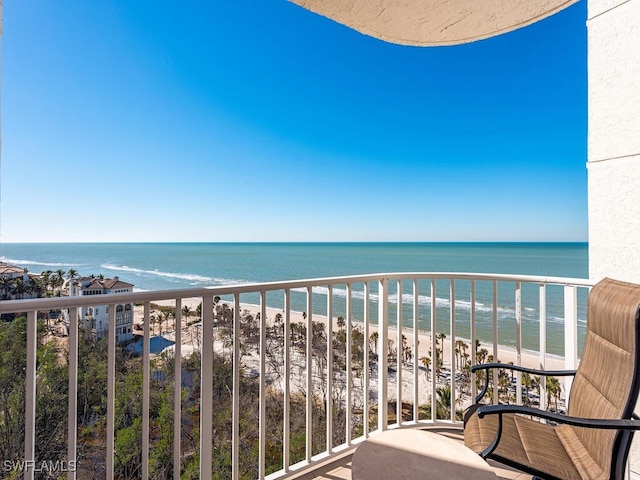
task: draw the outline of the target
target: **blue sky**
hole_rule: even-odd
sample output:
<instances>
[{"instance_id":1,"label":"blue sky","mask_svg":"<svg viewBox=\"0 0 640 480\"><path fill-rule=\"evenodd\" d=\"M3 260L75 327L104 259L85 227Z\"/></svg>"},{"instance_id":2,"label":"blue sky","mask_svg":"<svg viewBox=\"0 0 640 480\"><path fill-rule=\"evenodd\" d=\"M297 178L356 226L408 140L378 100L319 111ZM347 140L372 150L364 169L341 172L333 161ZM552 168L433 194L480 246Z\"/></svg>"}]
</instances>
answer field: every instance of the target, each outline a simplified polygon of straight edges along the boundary
<instances>
[{"instance_id":1,"label":"blue sky","mask_svg":"<svg viewBox=\"0 0 640 480\"><path fill-rule=\"evenodd\" d=\"M179 6L169 1L63 0L23 0L5 3L2 45L2 159L1 237L2 242L51 241L587 241L587 181L586 4L584 0L548 19L512 33L461 46L428 48L398 46L367 37L283 0L214 2L195 0Z\"/></svg>"}]
</instances>

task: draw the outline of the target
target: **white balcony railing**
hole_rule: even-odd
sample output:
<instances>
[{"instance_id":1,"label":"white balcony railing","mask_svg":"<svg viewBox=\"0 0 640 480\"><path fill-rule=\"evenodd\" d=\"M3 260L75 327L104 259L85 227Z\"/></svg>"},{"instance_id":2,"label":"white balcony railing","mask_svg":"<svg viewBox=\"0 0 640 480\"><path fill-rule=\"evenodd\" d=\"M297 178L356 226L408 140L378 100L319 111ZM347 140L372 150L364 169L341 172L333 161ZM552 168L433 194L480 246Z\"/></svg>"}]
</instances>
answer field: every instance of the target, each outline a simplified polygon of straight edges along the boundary
<instances>
[{"instance_id":1,"label":"white balcony railing","mask_svg":"<svg viewBox=\"0 0 640 480\"><path fill-rule=\"evenodd\" d=\"M89 296L0 302L0 314L26 314L26 352L24 434L24 450L1 466L5 471L22 469L25 478L41 477L42 466L67 470L67 478L82 477L81 470L92 471L96 478L157 477L161 447L170 451L162 464L176 480L189 462L198 464L199 478L210 479L218 469L226 469L222 477L283 478L353 447L376 430L433 422L458 423L457 409L476 395L476 382L468 377L468 364L493 358L518 364L529 361L544 369L551 362L563 361L563 367L574 368L578 362L586 319L586 296L594 282L585 279L460 273L393 273L183 290L126 293L100 296L100 303L109 305L109 326L105 351L106 385L95 385L104 389L106 400L104 416L97 410L92 419L78 418L82 400L78 398L80 374L78 313L97 300ZM39 425L40 376L38 350L46 340L36 319L52 310L68 312L68 337L56 339L61 362L68 365L66 434L66 452L58 452L58 458L43 458ZM141 324L142 354L127 361L141 363L139 415L138 441L141 447L130 461L116 447L123 421L116 379L127 378L116 341L115 304L136 303L135 321ZM174 343L173 356L150 351L155 304L168 302L175 317L165 329ZM517 401L537 401L545 409L548 394L541 380L539 395L522 388L522 378L510 377L507 386L493 381L493 399L511 393ZM155 410L158 384L171 389L172 426ZM201 303L201 316L190 322L183 307L194 298ZM213 430L222 411L231 412L222 429ZM229 382L220 376L222 362L230 367ZM241 404L241 394L250 390L253 401ZM189 364L184 362L192 349L196 353ZM225 398L217 394L219 387L227 390ZM275 399L278 419L271 412Z\"/></svg>"}]
</instances>

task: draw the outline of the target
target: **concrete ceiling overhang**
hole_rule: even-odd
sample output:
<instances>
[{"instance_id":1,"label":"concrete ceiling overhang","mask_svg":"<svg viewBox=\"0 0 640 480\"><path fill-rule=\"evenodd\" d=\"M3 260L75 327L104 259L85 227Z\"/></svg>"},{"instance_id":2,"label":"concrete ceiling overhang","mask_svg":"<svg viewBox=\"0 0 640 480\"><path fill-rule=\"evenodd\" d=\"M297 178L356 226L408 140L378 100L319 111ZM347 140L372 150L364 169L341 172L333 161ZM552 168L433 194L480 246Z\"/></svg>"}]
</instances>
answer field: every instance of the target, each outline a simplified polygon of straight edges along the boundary
<instances>
[{"instance_id":1,"label":"concrete ceiling overhang","mask_svg":"<svg viewBox=\"0 0 640 480\"><path fill-rule=\"evenodd\" d=\"M436 46L462 44L491 37L511 31L543 19L577 2L579 0L289 0L307 9L350 27L362 33L393 43L417 46Z\"/></svg>"}]
</instances>

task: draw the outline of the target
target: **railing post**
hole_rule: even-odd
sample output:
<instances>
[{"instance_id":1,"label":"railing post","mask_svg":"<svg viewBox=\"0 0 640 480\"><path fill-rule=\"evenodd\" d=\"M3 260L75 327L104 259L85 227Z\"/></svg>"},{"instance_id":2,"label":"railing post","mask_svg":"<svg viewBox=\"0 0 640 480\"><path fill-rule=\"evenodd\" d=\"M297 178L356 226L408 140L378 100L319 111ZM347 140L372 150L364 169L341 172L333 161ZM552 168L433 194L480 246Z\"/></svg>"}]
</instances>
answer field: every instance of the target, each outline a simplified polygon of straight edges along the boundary
<instances>
[{"instance_id":1,"label":"railing post","mask_svg":"<svg viewBox=\"0 0 640 480\"><path fill-rule=\"evenodd\" d=\"M310 285L307 289L307 307L306 332L307 336L306 341L306 359L307 363L306 382L306 461L311 462L313 452L312 448L313 442L313 369L312 353L313 335L312 329L313 323L313 289Z\"/></svg>"},{"instance_id":2,"label":"railing post","mask_svg":"<svg viewBox=\"0 0 640 480\"><path fill-rule=\"evenodd\" d=\"M564 288L564 318L565 358L565 369L570 370L576 369L577 365L577 290L575 286L566 285ZM573 378L569 376L564 379L566 409L568 407L569 394Z\"/></svg>"},{"instance_id":3,"label":"railing post","mask_svg":"<svg viewBox=\"0 0 640 480\"><path fill-rule=\"evenodd\" d=\"M413 420L416 424L419 420L419 411L418 407L419 401L419 387L418 389L419 381L419 321L418 316L419 308L419 295L418 280L413 278L413 349L413 370L414 375L413 406Z\"/></svg>"},{"instance_id":4,"label":"railing post","mask_svg":"<svg viewBox=\"0 0 640 480\"><path fill-rule=\"evenodd\" d=\"M346 444L351 446L352 434L351 422L352 412L352 385L353 381L352 376L352 320L352 284L348 283L346 287L347 296L346 301L346 325L345 323L346 333L345 357L346 363L346 378L347 386L346 391L347 395L346 400Z\"/></svg>"},{"instance_id":5,"label":"railing post","mask_svg":"<svg viewBox=\"0 0 640 480\"><path fill-rule=\"evenodd\" d=\"M116 332L115 304L109 305L108 324L108 340L107 345L108 349L107 382L107 404L106 435L106 479L110 480L114 478L115 433L115 378Z\"/></svg>"},{"instance_id":6,"label":"railing post","mask_svg":"<svg viewBox=\"0 0 640 480\"><path fill-rule=\"evenodd\" d=\"M286 289L284 293L284 327L283 331L284 341L283 352L284 358L284 386L283 399L284 403L283 416L283 468L285 472L289 472L290 460L290 371L291 367L290 350L291 339L290 330L290 311L291 309L290 290Z\"/></svg>"},{"instance_id":7,"label":"railing post","mask_svg":"<svg viewBox=\"0 0 640 480\"><path fill-rule=\"evenodd\" d=\"M212 455L213 451L212 436L213 401L213 296L203 296L202 315L202 321L201 370L201 387L200 410L200 473L199 478L202 480L211 480L212 476ZM234 346L239 339L234 335Z\"/></svg>"},{"instance_id":8,"label":"railing post","mask_svg":"<svg viewBox=\"0 0 640 480\"><path fill-rule=\"evenodd\" d=\"M363 289L364 300L363 307L364 336L365 348L364 360L365 364L364 373L364 381L363 422L364 436L366 439L369 435L369 417L370 413L369 402L370 372L369 367L370 357L369 353L370 317L369 313L370 309L369 300L370 302L370 288L368 282L364 282Z\"/></svg>"},{"instance_id":9,"label":"railing post","mask_svg":"<svg viewBox=\"0 0 640 480\"><path fill-rule=\"evenodd\" d=\"M266 291L260 291L260 315L259 330L260 334L259 349L259 356L260 360L259 367L260 374L259 381L259 441L258 478L261 480L265 478L265 467L266 429L266 357L267 339L266 330L267 326L266 321Z\"/></svg>"},{"instance_id":10,"label":"railing post","mask_svg":"<svg viewBox=\"0 0 640 480\"><path fill-rule=\"evenodd\" d=\"M182 301L179 297L176 301L175 336L174 359L174 408L173 443L173 476L174 480L179 480L181 471L181 435L182 417L181 413L182 409L182 336Z\"/></svg>"},{"instance_id":11,"label":"railing post","mask_svg":"<svg viewBox=\"0 0 640 480\"><path fill-rule=\"evenodd\" d=\"M540 362L539 366L542 371L546 368L546 289L546 284L541 283L539 289L539 303L540 325L539 351L540 357ZM547 407L546 402L546 381L540 381L540 392L539 405L542 410L546 410Z\"/></svg>"},{"instance_id":12,"label":"railing post","mask_svg":"<svg viewBox=\"0 0 640 480\"><path fill-rule=\"evenodd\" d=\"M451 422L455 422L456 418L456 376L455 353L456 323L456 301L455 280L450 280L450 332L451 336L450 340L450 367L451 371L450 386L450 418ZM446 339L442 338L442 351L443 359L445 348L444 343Z\"/></svg>"},{"instance_id":13,"label":"railing post","mask_svg":"<svg viewBox=\"0 0 640 480\"><path fill-rule=\"evenodd\" d=\"M149 422L150 408L150 332L149 328L150 320L150 302L144 302L144 325L142 365L143 377L142 394L142 450L141 454L142 468L142 479L145 480L149 478L149 442L150 426Z\"/></svg>"},{"instance_id":14,"label":"railing post","mask_svg":"<svg viewBox=\"0 0 640 480\"><path fill-rule=\"evenodd\" d=\"M493 355L494 361L498 361L498 343L499 339L498 334L498 284L494 279L493 283L492 300L493 322ZM493 404L499 404L499 371L494 368L492 372L493 376ZM487 370L485 374L486 375L490 374Z\"/></svg>"},{"instance_id":15,"label":"railing post","mask_svg":"<svg viewBox=\"0 0 640 480\"><path fill-rule=\"evenodd\" d=\"M522 345L522 289L521 282L516 282L515 287L515 306L516 328L516 365L520 366L522 361L521 357ZM522 404L521 372L515 372L516 376L516 402L518 405Z\"/></svg>"},{"instance_id":16,"label":"railing post","mask_svg":"<svg viewBox=\"0 0 640 480\"><path fill-rule=\"evenodd\" d=\"M332 396L333 388L333 285L328 285L327 302L327 320L326 324L327 340L327 386L325 395L326 409L326 436L327 452L332 454L333 448L333 394Z\"/></svg>"},{"instance_id":17,"label":"railing post","mask_svg":"<svg viewBox=\"0 0 640 480\"><path fill-rule=\"evenodd\" d=\"M37 311L27 311L27 340L26 377L25 381L26 385L25 412L25 434L24 453L25 471L24 478L33 480L35 472L35 434L36 412L36 375L37 353Z\"/></svg>"},{"instance_id":18,"label":"railing post","mask_svg":"<svg viewBox=\"0 0 640 480\"><path fill-rule=\"evenodd\" d=\"M388 341L388 279L384 278L378 281L378 430L383 431L387 429L388 419L388 384L387 380L388 370L388 359L387 355Z\"/></svg>"},{"instance_id":19,"label":"railing post","mask_svg":"<svg viewBox=\"0 0 640 480\"><path fill-rule=\"evenodd\" d=\"M240 428L240 377L241 363L240 340L240 313L241 307L240 300L240 296L237 292L234 296L233 321L233 354L233 367L232 390L233 390L232 401L233 406L232 411L232 479L237 480L240 474L239 470Z\"/></svg>"},{"instance_id":20,"label":"railing post","mask_svg":"<svg viewBox=\"0 0 640 480\"><path fill-rule=\"evenodd\" d=\"M471 280L470 291L471 310L470 317L471 324L470 329L471 334L470 336L471 362L472 366L475 362L476 356L476 351L475 342L477 337L476 314L476 285L475 280ZM471 392L471 398L475 399L477 395L477 387L474 374L470 374Z\"/></svg>"},{"instance_id":21,"label":"railing post","mask_svg":"<svg viewBox=\"0 0 640 480\"><path fill-rule=\"evenodd\" d=\"M403 294L403 289L402 280L397 280L397 298L396 321L396 424L401 425L403 420L402 415L402 384L403 378L402 371L403 349L404 345L403 338L403 314L402 310Z\"/></svg>"},{"instance_id":22,"label":"railing post","mask_svg":"<svg viewBox=\"0 0 640 480\"><path fill-rule=\"evenodd\" d=\"M431 371L431 404L436 406L437 390L437 376L438 372L437 359L438 358L437 351L437 300L436 289L437 291L437 283L434 277L431 281L431 304L430 325L431 357L431 361L430 365ZM431 419L434 423L437 419L437 408L431 408Z\"/></svg>"},{"instance_id":23,"label":"railing post","mask_svg":"<svg viewBox=\"0 0 640 480\"><path fill-rule=\"evenodd\" d=\"M69 469L67 480L76 480L77 450L77 390L78 384L77 380L78 376L78 307L69 309L69 342L68 346L69 384L68 411L68 451L67 458L70 466L73 461L73 468Z\"/></svg>"}]
</instances>

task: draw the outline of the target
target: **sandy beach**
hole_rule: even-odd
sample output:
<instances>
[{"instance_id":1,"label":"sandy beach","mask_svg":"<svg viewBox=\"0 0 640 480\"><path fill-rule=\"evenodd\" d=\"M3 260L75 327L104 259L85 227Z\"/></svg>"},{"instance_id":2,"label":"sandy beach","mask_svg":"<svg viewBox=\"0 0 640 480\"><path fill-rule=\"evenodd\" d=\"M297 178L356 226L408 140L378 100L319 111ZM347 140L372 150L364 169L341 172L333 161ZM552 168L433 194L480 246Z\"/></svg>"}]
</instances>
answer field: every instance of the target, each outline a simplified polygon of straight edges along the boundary
<instances>
[{"instance_id":1,"label":"sandy beach","mask_svg":"<svg viewBox=\"0 0 640 480\"><path fill-rule=\"evenodd\" d=\"M503 363L514 362L528 368L538 369L543 366L547 370L558 370L564 368L564 360L555 356L547 355L542 366L538 352L521 351L519 363L515 349L499 345L497 360ZM428 355L431 347L431 337L429 332L419 331L418 338L418 359ZM443 353L445 365L449 363L451 356L451 339L447 337L444 342ZM182 300L183 307L187 306L194 312L202 300L199 298L188 298ZM270 324L278 313L284 316L284 311L276 308L266 307L267 323ZM260 305L241 303L241 309L249 312L254 316L260 312ZM291 311L290 316L291 323L301 322L306 323L303 312ZM413 330L409 328L404 328L403 333L407 339L408 344L413 348ZM397 330L396 326L390 326L387 337L397 344ZM312 321L326 324L327 317L313 313ZM162 306L174 306L172 301L159 301L154 304ZM137 307L136 318L140 322L143 317L142 307ZM333 318L333 331L339 331L338 318ZM486 348L492 354L493 346L482 343L479 348ZM370 323L369 330L370 334L377 330L377 325ZM353 322L351 326L363 328L363 322ZM183 333L188 329L183 318ZM468 339L456 338L462 340L470 344ZM155 315L152 310L151 315Z\"/></svg>"},{"instance_id":2,"label":"sandy beach","mask_svg":"<svg viewBox=\"0 0 640 480\"><path fill-rule=\"evenodd\" d=\"M424 368L419 360L424 357L428 357L432 346L430 332L418 332L418 342L417 355L414 344L414 337L412 329L405 328L402 333L406 338L407 345L411 347L413 354L413 358L418 359L418 365L420 369L418 391L418 398L429 398L431 390L431 381L423 374ZM519 361L516 350L499 346L497 360L503 363L511 362L530 368L539 369L541 365L539 354L532 352L522 352ZM201 334L200 329L197 324L187 325L187 319L183 318L182 323L182 356L190 355ZM403 366L402 377L402 393L403 399L409 399L413 397L414 381L413 365L410 361ZM443 373L451 372L451 349L454 342L447 336L439 347L443 349ZM560 370L565 368L563 359L547 355L543 367L548 370ZM161 336L171 342L175 341L175 332L173 324L164 322L159 328ZM259 365L259 357L257 352L253 352L243 358L246 369L256 371ZM284 313L281 309L266 307L266 323L271 324L278 313L284 317ZM306 323L310 320L306 318L303 312L290 311L290 323ZM201 301L200 298L182 299L182 306L187 306L194 312ZM241 308L254 316L260 312L260 306L249 304L241 304ZM390 376L389 381L389 399L395 399L397 390L395 383L395 376ZM393 325L388 332L388 339L397 345L397 329ZM141 324L143 320L143 307L136 307L135 318L135 323ZM322 322L326 327L327 317L313 313L312 318L313 322ZM333 318L332 331L336 332L340 329L337 318ZM377 377L373 375L370 380L372 389L377 389ZM493 345L481 344L478 348L486 348L491 355L493 351ZM353 322L352 328L365 329L362 322ZM173 302L154 302L159 306L174 306ZM369 335L378 330L377 326L370 324L369 329ZM470 403L469 397L462 399L466 405ZM158 311L152 309L150 315L157 315ZM437 384L444 384L448 382L440 379ZM196 317L191 317L189 324L194 321ZM469 345L468 340L457 338L464 341ZM219 349L220 345L213 348Z\"/></svg>"}]
</instances>

